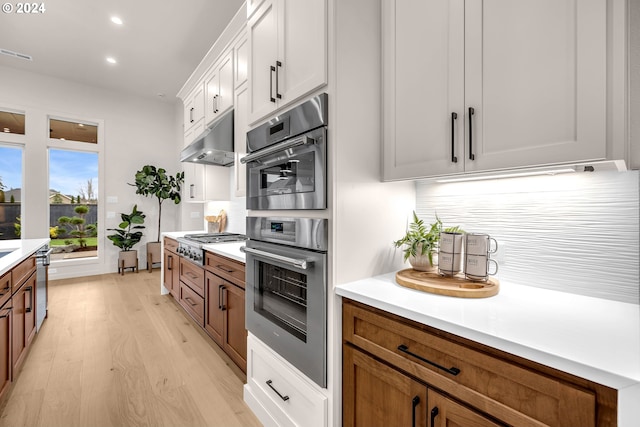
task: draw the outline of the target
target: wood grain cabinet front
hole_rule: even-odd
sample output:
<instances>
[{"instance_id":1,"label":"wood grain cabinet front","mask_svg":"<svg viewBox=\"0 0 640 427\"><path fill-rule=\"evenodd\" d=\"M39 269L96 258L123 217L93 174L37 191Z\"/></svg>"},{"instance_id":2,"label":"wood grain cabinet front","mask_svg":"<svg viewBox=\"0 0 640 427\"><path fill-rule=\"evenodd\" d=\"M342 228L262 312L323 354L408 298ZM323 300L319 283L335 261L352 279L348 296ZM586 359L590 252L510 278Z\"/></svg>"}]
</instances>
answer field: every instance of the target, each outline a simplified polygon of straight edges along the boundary
<instances>
[{"instance_id":1,"label":"wood grain cabinet front","mask_svg":"<svg viewBox=\"0 0 640 427\"><path fill-rule=\"evenodd\" d=\"M344 396L345 414L350 414L348 407L360 399L357 388L345 388L351 383L348 376L355 368L351 360L352 346L423 382L432 390L438 390L451 397L466 409L475 408L489 420L494 419L509 425L526 426L615 426L615 391L502 352L361 304L345 300L343 306L343 331L345 362L345 385ZM439 408L440 414L461 413L456 409L458 404L448 399L439 405L450 409ZM502 425L490 423L440 421L434 426L455 425ZM439 420L456 419L457 415L440 416ZM438 405L429 402L429 410Z\"/></svg>"},{"instance_id":2,"label":"wood grain cabinet front","mask_svg":"<svg viewBox=\"0 0 640 427\"><path fill-rule=\"evenodd\" d=\"M13 372L14 374L18 372L26 356L28 348L34 338L36 331L35 315L36 307L35 299L36 293L36 275L32 274L20 287L12 296L13 315L12 334L12 354Z\"/></svg>"},{"instance_id":3,"label":"wood grain cabinet front","mask_svg":"<svg viewBox=\"0 0 640 427\"><path fill-rule=\"evenodd\" d=\"M218 256L207 252L205 258L207 262L207 270L205 274L205 298L206 302L205 323L205 329L212 338L242 370L246 373L247 341L247 332L245 326L245 301L244 278L244 265L223 257ZM239 281L243 287L236 285ZM233 282L226 279L231 278ZM211 269L217 273L212 273ZM242 280L237 279L241 276Z\"/></svg>"},{"instance_id":4,"label":"wood grain cabinet front","mask_svg":"<svg viewBox=\"0 0 640 427\"><path fill-rule=\"evenodd\" d=\"M164 242L163 266L164 274L164 286L175 299L179 298L179 267L180 259L176 252L178 245L177 241L165 237Z\"/></svg>"},{"instance_id":5,"label":"wood grain cabinet front","mask_svg":"<svg viewBox=\"0 0 640 427\"><path fill-rule=\"evenodd\" d=\"M178 300L181 306L191 315L198 325L203 326L204 324L204 298L196 293L196 292L183 282L180 282L179 298Z\"/></svg>"},{"instance_id":6,"label":"wood grain cabinet front","mask_svg":"<svg viewBox=\"0 0 640 427\"><path fill-rule=\"evenodd\" d=\"M12 329L12 311L11 302L10 300L0 307L0 399L4 396L12 380L12 365L13 367L11 349Z\"/></svg>"},{"instance_id":7,"label":"wood grain cabinet front","mask_svg":"<svg viewBox=\"0 0 640 427\"><path fill-rule=\"evenodd\" d=\"M179 265L179 275L180 281L186 284L201 297L204 297L204 269L201 267L181 257L180 256Z\"/></svg>"}]
</instances>

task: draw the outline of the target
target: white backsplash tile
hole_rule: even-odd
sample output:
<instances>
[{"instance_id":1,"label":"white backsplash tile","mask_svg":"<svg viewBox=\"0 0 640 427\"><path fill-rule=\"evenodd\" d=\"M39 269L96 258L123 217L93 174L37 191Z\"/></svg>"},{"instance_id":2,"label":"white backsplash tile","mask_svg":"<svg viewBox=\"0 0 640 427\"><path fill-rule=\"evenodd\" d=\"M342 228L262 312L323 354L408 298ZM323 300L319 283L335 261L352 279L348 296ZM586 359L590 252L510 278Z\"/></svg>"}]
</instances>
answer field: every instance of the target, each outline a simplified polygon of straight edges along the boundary
<instances>
[{"instance_id":1,"label":"white backsplash tile","mask_svg":"<svg viewBox=\"0 0 640 427\"><path fill-rule=\"evenodd\" d=\"M496 239L502 247L499 253L499 270L497 278L510 282L626 302L640 304L640 200L640 175L638 171L589 173L442 184L420 182L416 184L417 214L431 224L435 218L435 212L443 221L445 226L459 225L467 231L486 232Z\"/></svg>"}]
</instances>

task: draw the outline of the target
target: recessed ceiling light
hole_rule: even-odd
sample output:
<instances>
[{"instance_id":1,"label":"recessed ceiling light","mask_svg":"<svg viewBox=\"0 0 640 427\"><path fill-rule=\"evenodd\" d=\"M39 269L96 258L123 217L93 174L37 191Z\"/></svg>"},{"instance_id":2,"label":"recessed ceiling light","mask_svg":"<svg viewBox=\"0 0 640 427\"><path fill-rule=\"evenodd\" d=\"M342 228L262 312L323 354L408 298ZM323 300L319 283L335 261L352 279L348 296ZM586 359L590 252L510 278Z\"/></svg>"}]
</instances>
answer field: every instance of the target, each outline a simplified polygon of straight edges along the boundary
<instances>
[{"instance_id":1,"label":"recessed ceiling light","mask_svg":"<svg viewBox=\"0 0 640 427\"><path fill-rule=\"evenodd\" d=\"M122 19L116 16L112 16L110 19L112 23L119 25L123 25L123 23Z\"/></svg>"},{"instance_id":2,"label":"recessed ceiling light","mask_svg":"<svg viewBox=\"0 0 640 427\"><path fill-rule=\"evenodd\" d=\"M111 64L116 64L117 62L115 58L111 57L107 57L106 60L108 62Z\"/></svg>"}]
</instances>

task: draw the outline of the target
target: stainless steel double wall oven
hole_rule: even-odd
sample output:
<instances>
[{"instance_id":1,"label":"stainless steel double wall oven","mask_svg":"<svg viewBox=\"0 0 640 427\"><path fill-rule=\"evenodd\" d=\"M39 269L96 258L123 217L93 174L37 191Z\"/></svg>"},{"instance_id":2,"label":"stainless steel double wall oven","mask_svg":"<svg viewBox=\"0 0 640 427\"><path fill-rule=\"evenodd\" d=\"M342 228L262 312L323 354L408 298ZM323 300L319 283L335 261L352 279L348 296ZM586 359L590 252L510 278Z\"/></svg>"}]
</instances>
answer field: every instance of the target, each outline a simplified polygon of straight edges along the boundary
<instances>
[{"instance_id":1,"label":"stainless steel double wall oven","mask_svg":"<svg viewBox=\"0 0 640 427\"><path fill-rule=\"evenodd\" d=\"M319 385L325 388L327 383L327 270L328 224L327 219L307 218L304 211L327 209L327 94L321 94L252 130L247 135L247 156L240 161L247 164L247 210L292 210L291 217L247 217L246 270L246 326L249 331Z\"/></svg>"}]
</instances>

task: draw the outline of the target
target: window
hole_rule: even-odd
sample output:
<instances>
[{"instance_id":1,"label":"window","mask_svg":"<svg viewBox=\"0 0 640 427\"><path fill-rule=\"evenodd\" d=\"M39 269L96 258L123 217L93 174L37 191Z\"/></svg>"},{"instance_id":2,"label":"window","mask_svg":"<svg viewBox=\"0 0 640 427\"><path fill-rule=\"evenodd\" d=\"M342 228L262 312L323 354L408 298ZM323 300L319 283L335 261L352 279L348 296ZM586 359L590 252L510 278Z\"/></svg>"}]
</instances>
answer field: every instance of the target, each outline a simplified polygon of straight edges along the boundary
<instances>
[{"instance_id":1,"label":"window","mask_svg":"<svg viewBox=\"0 0 640 427\"><path fill-rule=\"evenodd\" d=\"M95 152L80 151L68 149L49 148L49 210L51 246L54 250L52 260L85 258L90 257L96 257L98 253L98 174L99 154Z\"/></svg>"},{"instance_id":2,"label":"window","mask_svg":"<svg viewBox=\"0 0 640 427\"><path fill-rule=\"evenodd\" d=\"M21 235L21 227L20 220L21 216L22 168L22 156L23 152L22 148L8 145L0 145L0 240L19 239Z\"/></svg>"},{"instance_id":3,"label":"window","mask_svg":"<svg viewBox=\"0 0 640 427\"><path fill-rule=\"evenodd\" d=\"M84 142L96 144L98 139L97 135L98 131L98 126L94 124L49 118L49 126L50 138L62 140Z\"/></svg>"},{"instance_id":4,"label":"window","mask_svg":"<svg viewBox=\"0 0 640 427\"><path fill-rule=\"evenodd\" d=\"M0 132L24 135L25 133L25 117L24 113L19 112L7 111L0 111Z\"/></svg>"}]
</instances>

